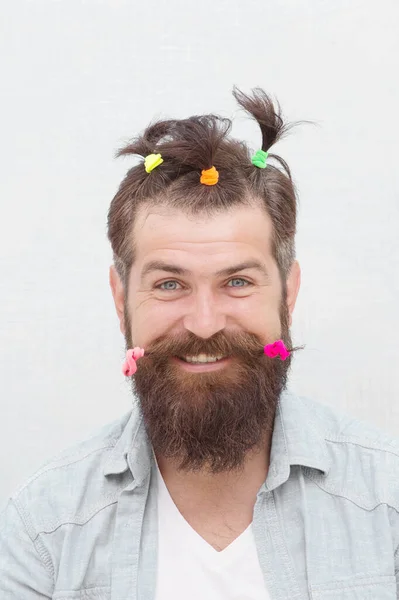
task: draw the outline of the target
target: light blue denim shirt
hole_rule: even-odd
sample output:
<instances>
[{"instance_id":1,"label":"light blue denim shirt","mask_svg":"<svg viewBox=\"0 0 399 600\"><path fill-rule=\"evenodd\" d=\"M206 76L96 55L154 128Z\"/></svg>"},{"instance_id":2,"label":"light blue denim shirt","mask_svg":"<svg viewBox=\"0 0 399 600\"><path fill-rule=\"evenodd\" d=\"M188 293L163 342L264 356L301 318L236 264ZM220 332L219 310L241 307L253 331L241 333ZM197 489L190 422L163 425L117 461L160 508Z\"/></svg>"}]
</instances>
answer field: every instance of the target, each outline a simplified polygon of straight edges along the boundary
<instances>
[{"instance_id":1,"label":"light blue denim shirt","mask_svg":"<svg viewBox=\"0 0 399 600\"><path fill-rule=\"evenodd\" d=\"M340 414L322 405L286 392L281 398L276 416L272 442L270 468L265 482L259 490L253 516L253 527L261 568L271 600L392 600L399 597L399 514L399 442L373 428ZM10 500L0 519L0 600L34 600L52 598L58 600L152 600L155 594L157 563L157 514L155 466L139 409L135 409L120 420L102 429L99 434L67 451L39 470Z\"/></svg>"}]
</instances>

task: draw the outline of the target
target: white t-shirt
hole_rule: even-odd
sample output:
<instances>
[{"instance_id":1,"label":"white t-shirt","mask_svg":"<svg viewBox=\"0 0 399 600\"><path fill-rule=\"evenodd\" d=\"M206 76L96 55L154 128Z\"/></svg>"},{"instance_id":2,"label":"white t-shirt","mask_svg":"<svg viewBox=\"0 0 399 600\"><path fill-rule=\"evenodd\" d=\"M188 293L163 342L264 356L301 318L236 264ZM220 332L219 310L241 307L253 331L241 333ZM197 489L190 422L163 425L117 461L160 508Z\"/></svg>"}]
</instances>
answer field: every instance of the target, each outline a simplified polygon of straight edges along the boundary
<instances>
[{"instance_id":1,"label":"white t-shirt","mask_svg":"<svg viewBox=\"0 0 399 600\"><path fill-rule=\"evenodd\" d=\"M209 544L191 527L178 510L171 497L158 468L157 467L158 487L158 564L155 600L271 600L267 592L259 563L251 524L244 532L222 551L218 552Z\"/></svg>"}]
</instances>

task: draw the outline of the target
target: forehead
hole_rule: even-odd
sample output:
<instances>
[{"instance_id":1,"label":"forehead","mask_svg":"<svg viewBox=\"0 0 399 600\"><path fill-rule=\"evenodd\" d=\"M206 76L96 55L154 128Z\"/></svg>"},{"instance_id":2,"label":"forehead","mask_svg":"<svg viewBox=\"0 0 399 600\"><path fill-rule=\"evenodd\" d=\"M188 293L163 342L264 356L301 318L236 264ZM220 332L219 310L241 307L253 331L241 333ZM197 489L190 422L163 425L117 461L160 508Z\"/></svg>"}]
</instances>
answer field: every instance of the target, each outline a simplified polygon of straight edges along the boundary
<instances>
[{"instance_id":1,"label":"forehead","mask_svg":"<svg viewBox=\"0 0 399 600\"><path fill-rule=\"evenodd\" d=\"M147 260L156 258L195 259L203 260L210 257L215 260L225 258L271 258L272 221L261 206L246 206L234 207L228 210L210 215L190 215L177 209L165 206L149 207L142 207L137 215L133 233L134 244L136 249L136 266L142 266Z\"/></svg>"}]
</instances>

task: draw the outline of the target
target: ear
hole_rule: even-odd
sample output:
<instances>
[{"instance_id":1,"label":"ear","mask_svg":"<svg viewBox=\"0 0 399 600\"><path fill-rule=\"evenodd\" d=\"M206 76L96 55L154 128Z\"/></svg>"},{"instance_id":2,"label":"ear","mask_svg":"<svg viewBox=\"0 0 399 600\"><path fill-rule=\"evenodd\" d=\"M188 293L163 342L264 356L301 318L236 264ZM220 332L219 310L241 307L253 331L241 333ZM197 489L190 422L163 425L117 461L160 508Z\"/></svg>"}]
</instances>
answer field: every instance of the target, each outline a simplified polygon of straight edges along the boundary
<instances>
[{"instance_id":1,"label":"ear","mask_svg":"<svg viewBox=\"0 0 399 600\"><path fill-rule=\"evenodd\" d=\"M300 287L301 281L301 270L298 261L294 261L288 276L287 279L287 304L289 312L289 326L293 325L292 324L292 316L295 306Z\"/></svg>"},{"instance_id":2,"label":"ear","mask_svg":"<svg viewBox=\"0 0 399 600\"><path fill-rule=\"evenodd\" d=\"M125 301L125 294L123 285L114 265L111 265L109 273L109 281L111 289L118 318L120 322L120 330L123 335L125 335L124 305Z\"/></svg>"}]
</instances>

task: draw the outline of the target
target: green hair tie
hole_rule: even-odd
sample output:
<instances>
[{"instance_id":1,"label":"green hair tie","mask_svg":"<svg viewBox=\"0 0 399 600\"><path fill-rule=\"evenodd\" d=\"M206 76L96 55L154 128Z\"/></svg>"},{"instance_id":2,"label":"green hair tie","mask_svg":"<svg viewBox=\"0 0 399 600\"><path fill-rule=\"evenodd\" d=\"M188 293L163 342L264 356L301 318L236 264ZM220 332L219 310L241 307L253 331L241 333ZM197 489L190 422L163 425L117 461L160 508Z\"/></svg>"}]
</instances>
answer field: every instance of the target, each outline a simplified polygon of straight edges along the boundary
<instances>
[{"instance_id":1,"label":"green hair tie","mask_svg":"<svg viewBox=\"0 0 399 600\"><path fill-rule=\"evenodd\" d=\"M258 150L252 157L251 160L252 164L257 167L262 169L266 168L267 164L266 160L267 160L268 154L269 153L262 150Z\"/></svg>"}]
</instances>

